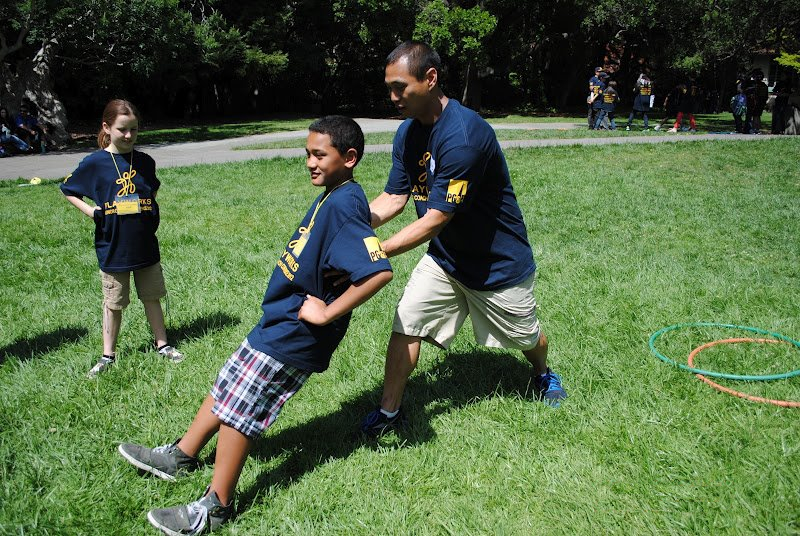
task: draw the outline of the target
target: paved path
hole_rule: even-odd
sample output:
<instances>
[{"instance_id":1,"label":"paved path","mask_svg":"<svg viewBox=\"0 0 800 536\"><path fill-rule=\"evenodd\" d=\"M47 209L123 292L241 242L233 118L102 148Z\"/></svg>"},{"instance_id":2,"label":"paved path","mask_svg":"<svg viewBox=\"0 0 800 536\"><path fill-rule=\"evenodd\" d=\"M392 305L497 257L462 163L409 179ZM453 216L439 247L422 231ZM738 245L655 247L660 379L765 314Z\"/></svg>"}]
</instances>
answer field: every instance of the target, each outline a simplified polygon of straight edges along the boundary
<instances>
[{"instance_id":1,"label":"paved path","mask_svg":"<svg viewBox=\"0 0 800 536\"><path fill-rule=\"evenodd\" d=\"M305 155L304 148L286 149L232 150L235 147L305 137L307 130L273 133L221 140L155 145L137 145L137 148L151 155L159 168L186 166L195 164L227 162L279 157L296 157ZM62 178L75 169L80 161L92 151L79 152L20 156L0 159L0 180L22 178L29 179L36 176L43 178ZM732 134L695 134L668 136L626 136L602 138L592 138L509 140L499 142L503 148L569 145L586 145L691 141L714 139L765 139L773 136L751 136ZM544 130L582 128L584 123L525 123L493 125L495 129L521 129ZM395 132L401 120L356 118L365 133L382 132ZM391 152L391 144L367 145L365 152Z\"/></svg>"}]
</instances>

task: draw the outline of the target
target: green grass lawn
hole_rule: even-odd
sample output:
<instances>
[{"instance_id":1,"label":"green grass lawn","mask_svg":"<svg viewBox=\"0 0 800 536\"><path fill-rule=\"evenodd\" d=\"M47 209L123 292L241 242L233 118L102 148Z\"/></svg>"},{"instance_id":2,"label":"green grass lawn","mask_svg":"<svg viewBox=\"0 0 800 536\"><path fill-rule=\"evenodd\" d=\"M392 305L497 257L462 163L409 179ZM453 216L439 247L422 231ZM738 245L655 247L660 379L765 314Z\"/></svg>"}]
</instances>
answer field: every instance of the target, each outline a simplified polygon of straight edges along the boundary
<instances>
[{"instance_id":1,"label":"green grass lawn","mask_svg":"<svg viewBox=\"0 0 800 536\"><path fill-rule=\"evenodd\" d=\"M702 141L673 144L557 147L507 150L507 158L539 267L537 294L543 327L550 340L550 364L563 378L570 397L556 411L532 400L530 371L519 354L475 346L467 325L447 352L426 345L403 402L410 419L408 429L373 443L357 436L357 423L380 399L384 353L396 301L422 248L394 259L395 281L355 312L350 331L325 374L314 375L258 444L239 481L239 518L220 534L421 534L787 534L800 532L800 410L748 402L712 390L690 374L657 360L648 350L649 335L674 323L704 321L756 326L800 340L800 174L796 160L800 138L749 141ZM213 442L203 453L209 465L174 484L141 476L115 452L122 440L157 445L173 441L184 432L224 361L258 320L263 293L277 257L318 191L310 184L302 158L162 169L160 245L170 294L168 320L171 338L189 358L178 366L158 357L149 345L150 336L141 305L134 302L125 313L116 367L93 382L84 377L101 351L100 292L90 222L66 202L54 182L26 188L10 185L0 188L2 272L0 306L0 534L155 534L144 517L149 509L194 501L212 478ZM800 350L781 345L736 345L702 352L697 366L742 374L767 374L798 369ZM700 328L670 332L657 342L661 352L680 362L698 344L747 332ZM720 382L758 396L800 400L800 377L772 382ZM356 170L369 199L382 191L391 155L368 154ZM377 232L384 238L413 218L409 211Z\"/></svg>"}]
</instances>

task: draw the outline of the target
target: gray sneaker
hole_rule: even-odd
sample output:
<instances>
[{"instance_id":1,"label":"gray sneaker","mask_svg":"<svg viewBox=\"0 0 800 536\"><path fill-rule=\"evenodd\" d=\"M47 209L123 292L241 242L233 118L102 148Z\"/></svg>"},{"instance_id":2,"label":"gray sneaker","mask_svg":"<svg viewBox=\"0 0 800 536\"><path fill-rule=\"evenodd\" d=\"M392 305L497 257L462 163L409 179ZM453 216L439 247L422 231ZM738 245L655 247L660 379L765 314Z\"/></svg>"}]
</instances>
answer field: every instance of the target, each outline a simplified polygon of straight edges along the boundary
<instances>
[{"instance_id":1,"label":"gray sneaker","mask_svg":"<svg viewBox=\"0 0 800 536\"><path fill-rule=\"evenodd\" d=\"M165 480L174 481L178 475L196 470L199 466L199 462L196 458L189 456L177 447L178 439L174 443L160 446L155 448L150 448L130 443L119 444L118 450L122 457L138 468Z\"/></svg>"},{"instance_id":2,"label":"gray sneaker","mask_svg":"<svg viewBox=\"0 0 800 536\"><path fill-rule=\"evenodd\" d=\"M97 377L97 375L107 370L115 363L115 358L103 355L97 362L90 370L87 375L88 378L93 379Z\"/></svg>"},{"instance_id":3,"label":"gray sneaker","mask_svg":"<svg viewBox=\"0 0 800 536\"><path fill-rule=\"evenodd\" d=\"M184 360L185 356L171 345L165 345L160 348L157 351L159 354L167 358L173 362L178 363Z\"/></svg>"},{"instance_id":4,"label":"gray sneaker","mask_svg":"<svg viewBox=\"0 0 800 536\"><path fill-rule=\"evenodd\" d=\"M194 535L214 531L232 518L234 512L233 501L226 506L221 503L216 493L207 488L205 495L198 500L186 505L148 511L147 517L149 522L164 533L173 536L179 536Z\"/></svg>"}]
</instances>

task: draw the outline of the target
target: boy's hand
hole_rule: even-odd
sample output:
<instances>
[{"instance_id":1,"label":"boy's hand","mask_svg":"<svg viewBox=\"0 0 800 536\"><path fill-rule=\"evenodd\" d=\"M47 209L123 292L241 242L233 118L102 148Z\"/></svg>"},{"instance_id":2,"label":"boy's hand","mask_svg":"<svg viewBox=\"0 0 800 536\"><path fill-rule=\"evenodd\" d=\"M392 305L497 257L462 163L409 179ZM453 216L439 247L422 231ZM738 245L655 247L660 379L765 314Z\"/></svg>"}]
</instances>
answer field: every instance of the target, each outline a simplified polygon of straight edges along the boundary
<instances>
[{"instance_id":1,"label":"boy's hand","mask_svg":"<svg viewBox=\"0 0 800 536\"><path fill-rule=\"evenodd\" d=\"M298 313L298 319L314 325L322 326L328 324L329 320L326 313L327 305L324 301L311 295L307 295L305 300Z\"/></svg>"}]
</instances>

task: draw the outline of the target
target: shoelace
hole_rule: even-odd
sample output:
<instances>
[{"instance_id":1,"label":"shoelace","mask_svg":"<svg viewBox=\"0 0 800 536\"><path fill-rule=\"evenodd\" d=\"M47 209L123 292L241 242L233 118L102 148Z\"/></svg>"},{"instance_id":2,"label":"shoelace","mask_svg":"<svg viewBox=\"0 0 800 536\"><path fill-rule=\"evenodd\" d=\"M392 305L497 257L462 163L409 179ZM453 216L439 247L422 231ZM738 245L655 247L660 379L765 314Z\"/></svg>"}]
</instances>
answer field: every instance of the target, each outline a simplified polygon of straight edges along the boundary
<instances>
[{"instance_id":1,"label":"shoelace","mask_svg":"<svg viewBox=\"0 0 800 536\"><path fill-rule=\"evenodd\" d=\"M187 509L190 522L191 520L190 534L194 534L202 530L205 526L208 515L208 510L206 506L202 504L202 499L199 500L187 505ZM192 516L196 516L193 520Z\"/></svg>"},{"instance_id":2,"label":"shoelace","mask_svg":"<svg viewBox=\"0 0 800 536\"><path fill-rule=\"evenodd\" d=\"M554 374L547 374L548 385L547 390L548 392L554 390L561 390L562 388L560 378Z\"/></svg>"},{"instance_id":3,"label":"shoelace","mask_svg":"<svg viewBox=\"0 0 800 536\"><path fill-rule=\"evenodd\" d=\"M165 453L175 444L167 444L153 448L153 452L156 453Z\"/></svg>"}]
</instances>

